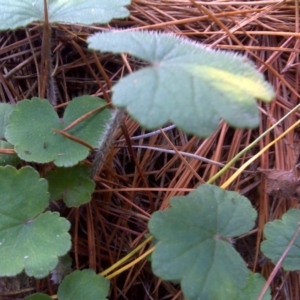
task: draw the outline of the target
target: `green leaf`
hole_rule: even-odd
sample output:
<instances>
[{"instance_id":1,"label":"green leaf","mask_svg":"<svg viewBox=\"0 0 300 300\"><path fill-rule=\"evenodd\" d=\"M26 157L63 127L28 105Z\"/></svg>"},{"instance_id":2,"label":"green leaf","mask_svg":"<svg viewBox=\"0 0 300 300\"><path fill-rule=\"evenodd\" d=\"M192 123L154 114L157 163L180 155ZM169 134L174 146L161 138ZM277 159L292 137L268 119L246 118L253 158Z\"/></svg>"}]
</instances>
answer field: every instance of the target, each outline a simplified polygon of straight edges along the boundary
<instances>
[{"instance_id":1,"label":"green leaf","mask_svg":"<svg viewBox=\"0 0 300 300\"><path fill-rule=\"evenodd\" d=\"M291 209L283 215L281 220L277 220L269 222L265 225L264 230L264 235L266 240L261 243L261 250L265 256L271 259L274 264L276 264L280 258L298 229L300 220L300 211L297 209ZM288 253L284 259L282 264L283 268L287 271L291 271L300 270L300 254L299 250L300 246L300 235L298 235L297 239L290 249Z\"/></svg>"},{"instance_id":2,"label":"green leaf","mask_svg":"<svg viewBox=\"0 0 300 300\"><path fill-rule=\"evenodd\" d=\"M113 94L112 101L116 107L126 107L130 115L146 128L151 129L160 127L170 120L186 132L200 136L207 136L215 131L221 118L233 126L252 128L259 125L259 114L256 103L255 97L265 101L270 101L275 95L272 87L266 82L261 74L256 70L254 65L244 57L230 52L224 52L209 50L192 41L164 33L113 31L97 33L88 38L89 48L106 52L121 53L125 52L151 63L149 67L142 69L123 78L113 87Z\"/></svg>"},{"instance_id":3,"label":"green leaf","mask_svg":"<svg viewBox=\"0 0 300 300\"><path fill-rule=\"evenodd\" d=\"M45 294L37 293L32 295L31 295L27 297L26 296L26 300L52 300L54 299L49 296Z\"/></svg>"},{"instance_id":4,"label":"green leaf","mask_svg":"<svg viewBox=\"0 0 300 300\"><path fill-rule=\"evenodd\" d=\"M12 111L14 107L13 105L6 103L0 103L0 139L3 139L4 137L5 130L8 124L8 117Z\"/></svg>"},{"instance_id":5,"label":"green leaf","mask_svg":"<svg viewBox=\"0 0 300 300\"><path fill-rule=\"evenodd\" d=\"M226 299L232 299L237 296L238 291L245 287L248 275L248 270L243 260L230 244L230 238L241 235L247 232L253 227L257 214L248 199L235 192L225 191L213 185L202 185L186 197L175 197L170 201L171 208L165 211L158 211L153 214L148 225L150 231L158 241L152 256L152 268L154 273L163 280L180 281L184 295L188 300L201 299L211 300Z\"/></svg>"},{"instance_id":6,"label":"green leaf","mask_svg":"<svg viewBox=\"0 0 300 300\"><path fill-rule=\"evenodd\" d=\"M129 16L129 11L123 6L130 5L130 0L61 0L47 0L49 20L50 23L77 23L89 25L89 24L98 23L104 24L109 22L114 18L124 18ZM0 6L1 10L0 19L0 30L15 29L19 27L23 27L34 21L39 21L44 22L44 0L16 0L10 1L0 0Z\"/></svg>"},{"instance_id":7,"label":"green leaf","mask_svg":"<svg viewBox=\"0 0 300 300\"><path fill-rule=\"evenodd\" d=\"M10 123L7 128L5 136L8 141L14 145L14 148L20 158L30 162L45 163L53 161L55 165L68 167L76 164L87 157L89 153L89 149L85 146L73 141L54 131L54 129L62 130L67 126L80 117L89 112L106 104L106 102L100 98L88 96L82 96L72 100L65 111L63 119L60 119L51 104L45 99L34 98L31 100L25 100L18 103L13 111L10 115ZM98 146L98 141L101 137L106 124L109 120L111 112L107 109L94 114L83 121L74 127L67 131L67 133L85 141L93 147Z\"/></svg>"},{"instance_id":8,"label":"green leaf","mask_svg":"<svg viewBox=\"0 0 300 300\"><path fill-rule=\"evenodd\" d=\"M264 278L261 274L249 272L249 276L248 278L246 287L241 290L238 296L235 300L246 300L244 299L251 300L257 300L258 297L266 282ZM271 298L271 291L269 287L267 291L262 299L265 300L270 300Z\"/></svg>"},{"instance_id":9,"label":"green leaf","mask_svg":"<svg viewBox=\"0 0 300 300\"><path fill-rule=\"evenodd\" d=\"M19 164L21 161L17 155L9 154L2 154L1 152L0 157L0 165L3 166L7 165L11 165L15 166ZM3 149L12 149L15 147L9 143L5 141L0 140L0 148Z\"/></svg>"},{"instance_id":10,"label":"green leaf","mask_svg":"<svg viewBox=\"0 0 300 300\"><path fill-rule=\"evenodd\" d=\"M69 232L70 224L66 219L59 217L59 213L43 212L49 206L49 197L47 180L39 178L39 174L31 167L27 167L17 170L10 166L6 167L0 167L0 258L0 276L13 276L21 272L24 268L27 275L39 278L47 276L52 269L54 269L58 262L58 256L62 256L69 251L71 245Z\"/></svg>"},{"instance_id":11,"label":"green leaf","mask_svg":"<svg viewBox=\"0 0 300 300\"><path fill-rule=\"evenodd\" d=\"M64 201L68 207L78 207L83 204L89 202L92 194L95 188L95 183L90 178L91 171L89 167L84 165L77 165L70 168L58 168L53 171L47 172L46 179L48 180L49 184L50 200L57 200L62 197Z\"/></svg>"},{"instance_id":12,"label":"green leaf","mask_svg":"<svg viewBox=\"0 0 300 300\"><path fill-rule=\"evenodd\" d=\"M58 300L95 300L106 300L109 292L109 281L103 277L98 275L92 270L87 269L82 271L75 271L66 277L60 285L58 291Z\"/></svg>"}]
</instances>

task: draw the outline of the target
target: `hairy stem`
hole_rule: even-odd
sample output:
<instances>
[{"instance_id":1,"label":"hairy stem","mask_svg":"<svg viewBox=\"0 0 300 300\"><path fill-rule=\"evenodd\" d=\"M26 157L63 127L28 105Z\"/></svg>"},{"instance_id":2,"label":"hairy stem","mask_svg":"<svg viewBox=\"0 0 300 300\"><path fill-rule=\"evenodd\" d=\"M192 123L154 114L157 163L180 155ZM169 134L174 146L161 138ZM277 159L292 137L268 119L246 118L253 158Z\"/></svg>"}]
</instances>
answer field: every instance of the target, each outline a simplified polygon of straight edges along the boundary
<instances>
[{"instance_id":1,"label":"hairy stem","mask_svg":"<svg viewBox=\"0 0 300 300\"><path fill-rule=\"evenodd\" d=\"M92 169L92 175L93 177L99 172L103 165L104 164L104 160L110 148L113 141L113 135L116 129L120 126L125 110L123 109L115 109L113 112L109 122L106 126L104 133L101 139L97 148L97 152L94 159Z\"/></svg>"}]
</instances>

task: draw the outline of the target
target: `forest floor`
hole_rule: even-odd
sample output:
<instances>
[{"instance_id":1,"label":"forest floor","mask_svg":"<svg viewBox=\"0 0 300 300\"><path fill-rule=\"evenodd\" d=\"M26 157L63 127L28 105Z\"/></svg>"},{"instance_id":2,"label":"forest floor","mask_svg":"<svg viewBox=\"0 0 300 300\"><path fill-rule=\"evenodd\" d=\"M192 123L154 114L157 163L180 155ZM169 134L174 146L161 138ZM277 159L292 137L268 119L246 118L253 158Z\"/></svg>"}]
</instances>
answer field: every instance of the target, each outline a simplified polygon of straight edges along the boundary
<instances>
[{"instance_id":1,"label":"forest floor","mask_svg":"<svg viewBox=\"0 0 300 300\"><path fill-rule=\"evenodd\" d=\"M261 125L255 130L242 129L236 130L222 122L216 132L208 138L202 139L187 135L172 126L150 135L133 120L126 115L122 127L115 132L115 141L106 159L106 163L96 178L97 188L90 203L79 209L60 208L61 214L69 219L77 230L72 231L74 268L91 268L99 272L116 262L142 242L147 234L147 223L153 211L167 208L171 197L185 194L212 177L221 169L219 163L225 164L298 104L300 87L300 50L299 1L264 0L256 1L133 0L130 8L131 16L125 20L116 20L105 26L85 26L53 25L52 55L58 102L62 106L76 96L88 94L102 97L109 102L111 87L117 80L133 70L140 68L141 62L130 57L93 53L87 49L86 39L91 33L114 28L133 28L137 30L151 30L171 33L197 41L209 48L230 51L245 55L254 62L258 69L275 88L276 98L269 104L260 103ZM258 221L251 233L235 241L235 247L246 261L250 269L268 278L274 266L260 254L259 246L263 238L262 229L268 221L280 218L290 207L298 207L298 199L274 199L266 194L266 177L258 169L292 170L299 161L299 131L293 130L269 149L231 184L230 189L239 192L249 198L258 212ZM37 23L24 29L0 33L0 96L3 102L15 103L25 98L30 98L38 95L38 75L36 64L40 59L41 43L41 32ZM161 281L153 275L148 261L143 260L127 271L112 279L111 299L158 299L184 299L178 286ZM280 271L271 284L273 299L282 300L289 299L300 300L300 273ZM286 130L299 118L299 112L289 116L233 165L237 168ZM23 299L20 295L26 291L36 290L49 294L55 294L57 287L47 278L42 280L33 281L4 294L0 299ZM215 183L220 186L233 174L234 169L229 169ZM203 162L202 157L211 159L212 163ZM187 157L185 153L195 155Z\"/></svg>"}]
</instances>

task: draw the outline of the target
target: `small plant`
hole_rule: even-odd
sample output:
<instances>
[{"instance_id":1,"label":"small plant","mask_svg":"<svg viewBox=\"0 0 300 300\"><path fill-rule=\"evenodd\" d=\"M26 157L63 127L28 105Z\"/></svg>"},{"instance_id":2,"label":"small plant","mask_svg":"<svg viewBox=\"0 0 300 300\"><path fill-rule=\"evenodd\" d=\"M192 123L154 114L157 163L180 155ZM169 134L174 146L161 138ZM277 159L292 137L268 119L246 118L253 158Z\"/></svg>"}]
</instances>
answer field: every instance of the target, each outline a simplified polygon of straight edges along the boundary
<instances>
[{"instance_id":1,"label":"small plant","mask_svg":"<svg viewBox=\"0 0 300 300\"><path fill-rule=\"evenodd\" d=\"M92 168L83 162L93 150L98 148L94 164L94 174L100 167L107 150L112 133L119 124L124 109L144 127L149 129L158 128L170 120L187 133L203 137L210 135L215 131L221 119L238 128L253 128L259 125L259 115L255 98L269 102L274 96L273 89L256 70L253 64L244 57L227 52L217 52L209 50L194 42L164 33L126 31L111 31L98 33L88 38L89 49L103 52L127 53L147 62L149 66L122 78L112 89L112 104L121 110L110 110L107 103L102 99L85 95L72 100L65 109L63 117L59 117L54 107L53 80L51 76L49 23L107 23L113 18L125 18L129 13L125 7L130 2L126 0L88 1L38 0L6 1L0 0L1 15L0 30L15 29L39 20L44 30L44 56L43 65L47 75L48 89L47 96L45 81L41 80L39 97L21 101L15 106L4 103L0 105L0 144L2 152L0 159L0 256L0 276L13 276L24 270L30 276L41 278L46 276L57 267L62 257L67 254L71 247L69 231L71 224L57 213L48 211L49 201L62 198L68 207L78 207L90 201L95 185L91 177ZM162 279L180 283L185 299L257 299L266 282L261 275L250 272L242 258L232 245L232 238L245 234L253 228L257 214L248 199L235 192L227 191L213 185L205 184L184 197L176 197L170 201L170 209L154 213L149 223L149 230L156 240L156 245L151 257L153 273ZM77 270L66 276L59 287L57 296L59 300L74 299L106 299L109 292L109 281L103 276L99 276L92 270ZM266 226L265 233L267 240L262 243L262 251L276 263L298 227L300 219L298 211L289 211L281 221L274 221ZM56 168L47 172L44 179L32 166L16 168L21 163L32 162L40 164L53 164ZM288 270L300 269L294 260L299 259L296 252L298 238L282 266ZM26 299L52 299L47 295L35 294ZM260 297L270 299L269 292Z\"/></svg>"}]
</instances>

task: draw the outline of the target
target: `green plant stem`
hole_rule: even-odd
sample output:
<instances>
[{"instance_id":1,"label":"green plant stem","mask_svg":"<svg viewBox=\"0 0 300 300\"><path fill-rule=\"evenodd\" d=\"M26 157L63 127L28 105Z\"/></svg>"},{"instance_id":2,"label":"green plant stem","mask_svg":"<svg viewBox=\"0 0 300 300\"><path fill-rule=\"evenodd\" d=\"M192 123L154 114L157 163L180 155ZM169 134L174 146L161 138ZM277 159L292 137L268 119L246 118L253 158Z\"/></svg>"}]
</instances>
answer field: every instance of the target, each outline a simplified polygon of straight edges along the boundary
<instances>
[{"instance_id":1,"label":"green plant stem","mask_svg":"<svg viewBox=\"0 0 300 300\"><path fill-rule=\"evenodd\" d=\"M153 236L150 236L142 243L133 250L131 252L121 259L107 269L100 273L99 275L104 276L111 272L115 269L117 268L125 262L132 257L147 244L153 239Z\"/></svg>"},{"instance_id":2,"label":"green plant stem","mask_svg":"<svg viewBox=\"0 0 300 300\"><path fill-rule=\"evenodd\" d=\"M275 123L268 129L257 138L244 149L241 151L232 159L218 172L211 178L206 182L209 184L210 184L214 182L216 180L232 166L240 157L246 153L254 146L265 136L275 128L285 119L289 116L294 113L300 108L300 104L299 104L295 107L283 117Z\"/></svg>"},{"instance_id":3,"label":"green plant stem","mask_svg":"<svg viewBox=\"0 0 300 300\"><path fill-rule=\"evenodd\" d=\"M97 149L97 152L94 159L92 167L92 175L93 177L99 172L102 167L104 163L104 160L112 144L113 140L113 134L118 127L120 126L122 118L126 110L122 109L115 109L112 113L110 120L107 124L101 139L99 142Z\"/></svg>"}]
</instances>

